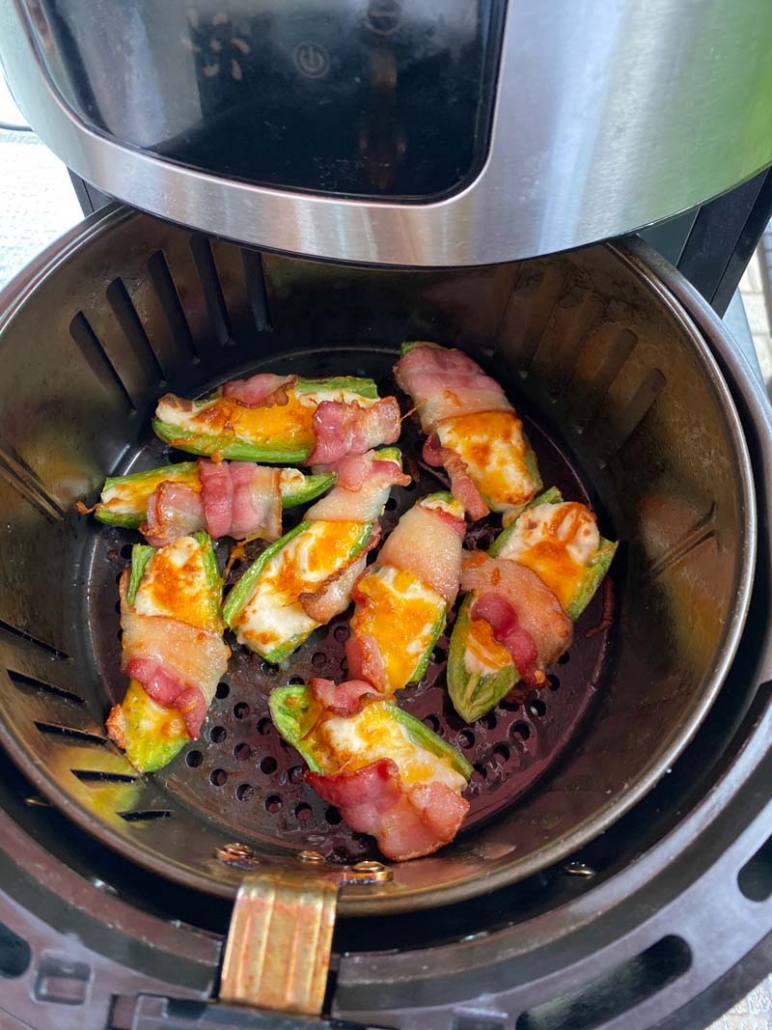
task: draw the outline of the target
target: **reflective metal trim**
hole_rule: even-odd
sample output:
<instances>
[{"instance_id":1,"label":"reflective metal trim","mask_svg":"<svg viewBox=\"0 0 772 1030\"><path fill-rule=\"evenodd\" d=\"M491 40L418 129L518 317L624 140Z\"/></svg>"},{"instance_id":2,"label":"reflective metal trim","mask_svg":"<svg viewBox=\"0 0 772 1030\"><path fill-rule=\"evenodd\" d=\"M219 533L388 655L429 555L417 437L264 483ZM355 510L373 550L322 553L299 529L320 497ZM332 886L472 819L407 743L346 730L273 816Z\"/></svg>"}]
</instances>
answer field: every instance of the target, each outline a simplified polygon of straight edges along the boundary
<instances>
[{"instance_id":1,"label":"reflective metal trim","mask_svg":"<svg viewBox=\"0 0 772 1030\"><path fill-rule=\"evenodd\" d=\"M349 200L261 188L169 164L98 135L78 121L53 90L37 56L20 0L0 0L0 55L19 106L44 141L81 177L136 207L207 232L267 248L342 261L436 267L484 264L549 253L620 235L700 203L753 174L772 160L772 65L772 16L765 0L635 0L593 0L578 7L563 0L509 4L490 156L479 177L464 191L441 202L421 205Z\"/></svg>"}]
</instances>

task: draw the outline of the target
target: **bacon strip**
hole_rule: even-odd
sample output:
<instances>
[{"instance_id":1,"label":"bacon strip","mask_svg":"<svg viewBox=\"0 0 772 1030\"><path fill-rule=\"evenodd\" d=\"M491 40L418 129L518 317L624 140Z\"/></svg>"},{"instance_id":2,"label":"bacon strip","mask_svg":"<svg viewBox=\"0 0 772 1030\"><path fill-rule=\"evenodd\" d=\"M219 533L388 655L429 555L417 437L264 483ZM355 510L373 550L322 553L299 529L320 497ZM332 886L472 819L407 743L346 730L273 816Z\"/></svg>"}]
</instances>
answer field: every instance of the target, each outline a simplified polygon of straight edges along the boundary
<instances>
[{"instance_id":1,"label":"bacon strip","mask_svg":"<svg viewBox=\"0 0 772 1030\"><path fill-rule=\"evenodd\" d=\"M445 467L450 477L452 495L463 505L470 520L475 521L486 516L490 510L468 472L465 464L459 456L449 449L441 446L436 433L432 432L424 443L422 454L425 462L432 467Z\"/></svg>"},{"instance_id":2,"label":"bacon strip","mask_svg":"<svg viewBox=\"0 0 772 1030\"><path fill-rule=\"evenodd\" d=\"M346 658L348 665L348 672L358 680L367 680L382 693L386 693L389 689L389 683L386 673L382 654L377 640L370 634L364 634L352 633L346 643Z\"/></svg>"},{"instance_id":3,"label":"bacon strip","mask_svg":"<svg viewBox=\"0 0 772 1030\"><path fill-rule=\"evenodd\" d=\"M530 685L537 686L544 682L546 667L555 662L570 645L573 635L573 623L565 614L557 597L532 570L509 560L492 558L482 552L474 551L465 559L461 581L462 590L476 590L480 595L472 610L472 617L482 618L489 622L496 638L509 650L514 664L524 681Z\"/></svg>"},{"instance_id":4,"label":"bacon strip","mask_svg":"<svg viewBox=\"0 0 772 1030\"><path fill-rule=\"evenodd\" d=\"M344 821L355 831L374 835L382 854L395 861L408 860L433 853L455 837L469 809L469 803L445 784L435 783L407 787L402 783L396 763L390 759L382 759L351 773L340 773L330 776L306 771L305 779L323 800L339 808Z\"/></svg>"},{"instance_id":5,"label":"bacon strip","mask_svg":"<svg viewBox=\"0 0 772 1030\"><path fill-rule=\"evenodd\" d=\"M460 350L423 346L417 346L404 355L393 368L398 385L412 397L424 432L430 433L441 419L458 415L493 410L512 410L500 384L485 374L473 359Z\"/></svg>"},{"instance_id":6,"label":"bacon strip","mask_svg":"<svg viewBox=\"0 0 772 1030\"><path fill-rule=\"evenodd\" d=\"M219 681L226 671L230 650L218 633L203 630L173 618L137 614L124 605L121 617L123 636L122 669L142 684L148 694L160 704L180 709L191 737L197 737Z\"/></svg>"},{"instance_id":7,"label":"bacon strip","mask_svg":"<svg viewBox=\"0 0 772 1030\"><path fill-rule=\"evenodd\" d=\"M202 487L201 495L207 532L214 538L228 536L238 539L261 537L269 541L277 540L281 534L281 514L280 469L257 465L250 462L213 462L207 459L198 459L198 472Z\"/></svg>"},{"instance_id":8,"label":"bacon strip","mask_svg":"<svg viewBox=\"0 0 772 1030\"><path fill-rule=\"evenodd\" d=\"M454 603L458 592L465 523L446 512L424 507L419 503L402 515L397 526L386 541L378 557L379 564L388 565L411 572L423 583L441 595L450 608Z\"/></svg>"},{"instance_id":9,"label":"bacon strip","mask_svg":"<svg viewBox=\"0 0 772 1030\"><path fill-rule=\"evenodd\" d=\"M160 484L149 498L146 522L140 526L140 530L150 545L161 548L181 536L189 535L205 528L204 510L200 494L185 484L166 481Z\"/></svg>"},{"instance_id":10,"label":"bacon strip","mask_svg":"<svg viewBox=\"0 0 772 1030\"><path fill-rule=\"evenodd\" d=\"M288 404L287 388L295 384L297 375L281 376L270 373L261 373L246 379L238 379L225 383L222 388L222 393L224 397L235 400L244 406L252 408L256 407L277 405L282 406Z\"/></svg>"},{"instance_id":11,"label":"bacon strip","mask_svg":"<svg viewBox=\"0 0 772 1030\"><path fill-rule=\"evenodd\" d=\"M298 599L307 615L320 624L327 624L334 616L343 612L350 605L352 588L365 569L366 559L363 553L356 560L336 573L324 582L316 591L301 593ZM376 542L370 544L375 547L379 534L373 534Z\"/></svg>"},{"instance_id":12,"label":"bacon strip","mask_svg":"<svg viewBox=\"0 0 772 1030\"><path fill-rule=\"evenodd\" d=\"M334 681L320 678L311 678L309 685L315 699L333 714L345 717L349 717L356 714L361 710L364 699L378 697L370 683L355 679L336 685Z\"/></svg>"},{"instance_id":13,"label":"bacon strip","mask_svg":"<svg viewBox=\"0 0 772 1030\"><path fill-rule=\"evenodd\" d=\"M366 408L355 403L340 401L321 401L314 414L313 423L316 443L308 462L313 465L335 463L348 454L360 454L378 445L394 443L398 440L401 430L401 415L396 397L386 397Z\"/></svg>"},{"instance_id":14,"label":"bacon strip","mask_svg":"<svg viewBox=\"0 0 772 1030\"><path fill-rule=\"evenodd\" d=\"M313 505L305 514L305 518L310 520L371 522L378 518L392 485L406 486L411 482L410 476L403 474L397 461L379 458L376 451L369 451L363 455L348 456L333 466L339 477L332 491Z\"/></svg>"}]
</instances>

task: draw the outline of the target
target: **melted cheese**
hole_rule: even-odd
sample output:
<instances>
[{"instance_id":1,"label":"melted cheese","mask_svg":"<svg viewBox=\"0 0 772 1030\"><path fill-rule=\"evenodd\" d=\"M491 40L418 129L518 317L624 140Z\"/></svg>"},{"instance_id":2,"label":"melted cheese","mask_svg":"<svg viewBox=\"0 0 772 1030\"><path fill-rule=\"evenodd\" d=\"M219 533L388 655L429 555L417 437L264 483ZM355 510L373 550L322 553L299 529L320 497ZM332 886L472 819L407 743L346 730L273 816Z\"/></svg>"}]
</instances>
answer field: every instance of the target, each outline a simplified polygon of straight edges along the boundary
<instances>
[{"instance_id":1,"label":"melted cheese","mask_svg":"<svg viewBox=\"0 0 772 1030\"><path fill-rule=\"evenodd\" d=\"M522 423L512 411L489 411L449 418L439 423L436 430L441 445L451 450L462 459L469 475L493 511L500 511L527 503L539 487L539 483L530 470L526 461L527 447L522 430Z\"/></svg>"},{"instance_id":2,"label":"melted cheese","mask_svg":"<svg viewBox=\"0 0 772 1030\"><path fill-rule=\"evenodd\" d=\"M470 624L464 656L464 662L467 672L471 674L490 675L513 665L511 655L504 645L495 640L491 625L484 619L470 619Z\"/></svg>"},{"instance_id":3,"label":"melted cheese","mask_svg":"<svg viewBox=\"0 0 772 1030\"><path fill-rule=\"evenodd\" d=\"M146 511L150 497L162 482L182 482L197 493L201 492L201 485L197 473L186 470L181 473L170 468L166 469L161 468L156 475L116 484L102 492L101 505L104 510L117 514L129 514Z\"/></svg>"},{"instance_id":4,"label":"melted cheese","mask_svg":"<svg viewBox=\"0 0 772 1030\"><path fill-rule=\"evenodd\" d=\"M407 786L437 782L444 783L459 794L466 786L466 779L453 768L448 761L421 748L412 742L405 728L394 719L390 711L391 704L373 703L365 706L360 713L352 717L330 717L322 723L317 732L331 752L326 756L326 773L352 772L380 759L389 758L397 764L402 782Z\"/></svg>"},{"instance_id":5,"label":"melted cheese","mask_svg":"<svg viewBox=\"0 0 772 1030\"><path fill-rule=\"evenodd\" d=\"M365 408L377 402L343 389L322 391L306 394L289 389L287 393L287 403L264 406L248 407L231 398L220 397L202 406L196 406L190 411L173 404L166 404L162 397L157 410L157 417L188 431L220 437L224 445L233 439L253 445L271 449L291 447L311 451L315 444L313 416L321 400L339 400Z\"/></svg>"},{"instance_id":6,"label":"melted cheese","mask_svg":"<svg viewBox=\"0 0 772 1030\"><path fill-rule=\"evenodd\" d=\"M390 566L383 566L368 573L357 584L358 604L350 625L353 633L360 636L371 635L378 642L390 693L400 689L410 681L424 653L432 645L438 623L445 614L445 603L441 595L423 584L413 573Z\"/></svg>"},{"instance_id":7,"label":"melted cheese","mask_svg":"<svg viewBox=\"0 0 772 1030\"><path fill-rule=\"evenodd\" d=\"M275 554L261 571L252 595L238 617L237 635L240 642L247 642L260 653L266 654L293 638L307 636L320 624L307 615L298 599L300 594L317 590L326 579L348 565L362 538L364 527L361 522L347 521L335 522L315 521Z\"/></svg>"},{"instance_id":8,"label":"melted cheese","mask_svg":"<svg viewBox=\"0 0 772 1030\"><path fill-rule=\"evenodd\" d=\"M208 581L204 565L201 545L193 537L185 536L177 539L154 554L147 564L144 575L135 596L134 607L138 614L173 617L194 627L208 630L221 631L221 623Z\"/></svg>"},{"instance_id":9,"label":"melted cheese","mask_svg":"<svg viewBox=\"0 0 772 1030\"><path fill-rule=\"evenodd\" d=\"M499 553L499 557L515 561L531 569L557 596L564 610L568 608L592 559L600 547L600 537L595 517L584 504L576 502L566 502L557 504L542 504L523 512L517 520L506 543Z\"/></svg>"}]
</instances>

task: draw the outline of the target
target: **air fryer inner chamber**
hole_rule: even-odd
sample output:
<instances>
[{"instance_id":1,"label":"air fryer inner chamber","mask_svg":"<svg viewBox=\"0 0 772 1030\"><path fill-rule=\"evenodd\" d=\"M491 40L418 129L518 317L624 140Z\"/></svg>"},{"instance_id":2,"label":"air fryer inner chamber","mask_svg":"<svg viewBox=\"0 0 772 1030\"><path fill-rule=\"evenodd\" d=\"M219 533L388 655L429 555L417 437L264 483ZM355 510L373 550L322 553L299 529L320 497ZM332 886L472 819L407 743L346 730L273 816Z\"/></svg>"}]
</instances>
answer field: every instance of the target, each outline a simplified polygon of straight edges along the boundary
<instances>
[{"instance_id":1,"label":"air fryer inner chamber","mask_svg":"<svg viewBox=\"0 0 772 1030\"><path fill-rule=\"evenodd\" d=\"M544 869L608 827L663 775L689 740L720 688L743 627L752 580L756 520L746 450L730 396L697 333L675 303L623 253L607 245L546 260L460 272L399 272L337 266L263 255L197 236L135 213L117 211L93 221L82 242L50 267L33 292L9 310L2 331L0 510L7 535L0 564L0 619L12 632L3 636L0 699L3 742L24 771L69 817L139 863L177 882L225 897L234 893L242 872L214 859L217 846L242 838L264 863L292 861L297 848L321 846L315 803L298 781L294 762L281 766L260 715L260 681L283 682L254 659L237 662L213 707L203 737L165 775L138 781L123 757L104 741L103 722L111 692L119 691L114 578L131 535L102 530L72 513L75 499L93 496L106 475L161 455L149 438L149 417L158 394L168 390L191 395L244 370L296 368L306 374L365 373L386 382L396 346L402 338L425 338L466 348L500 378L533 424L536 447L568 490L584 488L600 513L604 532L623 541L614 574L615 608L612 634L579 641L561 679L580 669L576 732L535 786L436 856L396 867L392 884L342 892L343 914L387 913L462 899ZM553 711L574 695L562 686L546 702L498 712L499 725L449 729L480 736L477 765L506 783L513 754L522 767L537 767ZM322 632L307 646L308 672L331 656ZM430 681L415 692L417 700L441 693ZM361 857L361 852L338 853L328 832L331 858ZM343 620L329 631L340 652ZM583 627L600 620L601 597ZM234 740L235 721L246 731Z\"/></svg>"}]
</instances>

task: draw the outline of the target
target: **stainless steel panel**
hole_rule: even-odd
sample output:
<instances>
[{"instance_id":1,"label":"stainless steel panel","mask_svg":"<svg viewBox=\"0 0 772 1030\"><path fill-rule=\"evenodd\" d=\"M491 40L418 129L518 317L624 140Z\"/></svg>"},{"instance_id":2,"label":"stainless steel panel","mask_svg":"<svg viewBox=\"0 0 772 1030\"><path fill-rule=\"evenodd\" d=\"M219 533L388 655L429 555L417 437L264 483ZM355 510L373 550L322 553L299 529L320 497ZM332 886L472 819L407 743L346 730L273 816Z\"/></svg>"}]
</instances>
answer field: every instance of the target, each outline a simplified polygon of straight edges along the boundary
<instances>
[{"instance_id":1,"label":"stainless steel panel","mask_svg":"<svg viewBox=\"0 0 772 1030\"><path fill-rule=\"evenodd\" d=\"M49 84L32 40L38 28L26 20L22 0L0 0L0 55L19 106L40 135L75 172L107 192L139 208L232 239L282 251L352 262L441 267L484 264L546 254L623 234L682 211L732 187L772 161L772 7L764 0L599 0L513 0L508 10L491 150L481 174L466 190L441 202L418 205L358 201L261 188L192 171L116 144L81 124Z\"/></svg>"}]
</instances>

